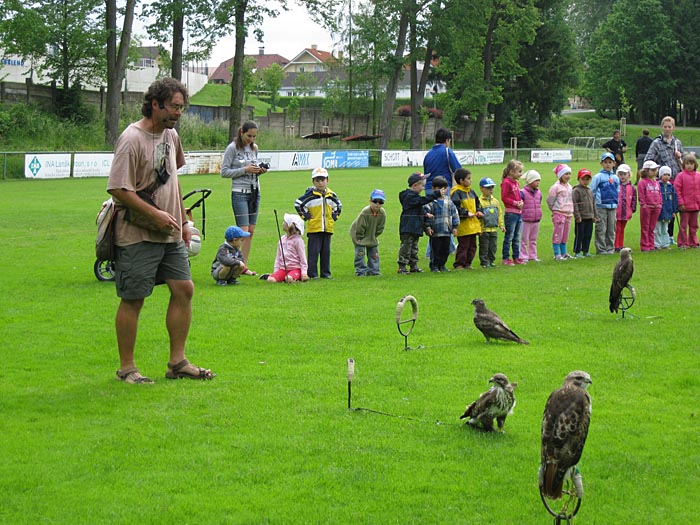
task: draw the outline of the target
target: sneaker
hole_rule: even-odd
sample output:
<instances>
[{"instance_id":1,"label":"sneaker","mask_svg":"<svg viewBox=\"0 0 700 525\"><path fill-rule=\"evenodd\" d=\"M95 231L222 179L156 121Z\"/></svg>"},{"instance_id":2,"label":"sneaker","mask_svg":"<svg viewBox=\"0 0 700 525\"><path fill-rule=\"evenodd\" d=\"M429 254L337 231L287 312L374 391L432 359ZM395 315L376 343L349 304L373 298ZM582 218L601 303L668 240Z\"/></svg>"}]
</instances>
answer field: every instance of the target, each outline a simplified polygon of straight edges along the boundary
<instances>
[{"instance_id":1,"label":"sneaker","mask_svg":"<svg viewBox=\"0 0 700 525\"><path fill-rule=\"evenodd\" d=\"M416 266L417 267L411 267L410 269L410 273L422 273L423 271L422 269Z\"/></svg>"},{"instance_id":2,"label":"sneaker","mask_svg":"<svg viewBox=\"0 0 700 525\"><path fill-rule=\"evenodd\" d=\"M493 262L489 262L488 265L489 268L495 268L498 266Z\"/></svg>"},{"instance_id":3,"label":"sneaker","mask_svg":"<svg viewBox=\"0 0 700 525\"><path fill-rule=\"evenodd\" d=\"M593 257L593 254L589 253L584 253L583 256L586 257Z\"/></svg>"},{"instance_id":4,"label":"sneaker","mask_svg":"<svg viewBox=\"0 0 700 525\"><path fill-rule=\"evenodd\" d=\"M442 272L450 272L451 270L444 266L443 266L439 268L439 271Z\"/></svg>"},{"instance_id":5,"label":"sneaker","mask_svg":"<svg viewBox=\"0 0 700 525\"><path fill-rule=\"evenodd\" d=\"M468 265L463 268L466 270L474 270L474 268L470 265Z\"/></svg>"},{"instance_id":6,"label":"sneaker","mask_svg":"<svg viewBox=\"0 0 700 525\"><path fill-rule=\"evenodd\" d=\"M567 253L561 255L562 259L566 260L573 259L574 259L574 257Z\"/></svg>"},{"instance_id":7,"label":"sneaker","mask_svg":"<svg viewBox=\"0 0 700 525\"><path fill-rule=\"evenodd\" d=\"M533 258L535 259L530 259L531 261L538 262L542 262L542 260L538 258Z\"/></svg>"},{"instance_id":8,"label":"sneaker","mask_svg":"<svg viewBox=\"0 0 700 525\"><path fill-rule=\"evenodd\" d=\"M410 273L406 268L400 267L399 267L397 271L398 274L408 275Z\"/></svg>"},{"instance_id":9,"label":"sneaker","mask_svg":"<svg viewBox=\"0 0 700 525\"><path fill-rule=\"evenodd\" d=\"M556 255L554 258L555 261L560 261L565 260L562 255Z\"/></svg>"},{"instance_id":10,"label":"sneaker","mask_svg":"<svg viewBox=\"0 0 700 525\"><path fill-rule=\"evenodd\" d=\"M436 273L440 273L442 271L438 268L430 268L430 272Z\"/></svg>"},{"instance_id":11,"label":"sneaker","mask_svg":"<svg viewBox=\"0 0 700 525\"><path fill-rule=\"evenodd\" d=\"M216 283L219 286L226 286L228 284L227 280L217 280Z\"/></svg>"},{"instance_id":12,"label":"sneaker","mask_svg":"<svg viewBox=\"0 0 700 525\"><path fill-rule=\"evenodd\" d=\"M267 278L272 274L267 273L266 274L262 274L259 278L261 280L267 280Z\"/></svg>"},{"instance_id":13,"label":"sneaker","mask_svg":"<svg viewBox=\"0 0 700 525\"><path fill-rule=\"evenodd\" d=\"M239 283L239 281L235 278L231 278L226 281L227 286L228 285L238 285Z\"/></svg>"},{"instance_id":14,"label":"sneaker","mask_svg":"<svg viewBox=\"0 0 700 525\"><path fill-rule=\"evenodd\" d=\"M514 260L514 263L520 265L526 265L528 261L526 259L518 258Z\"/></svg>"},{"instance_id":15,"label":"sneaker","mask_svg":"<svg viewBox=\"0 0 700 525\"><path fill-rule=\"evenodd\" d=\"M581 252L575 254L575 258L583 258L584 256Z\"/></svg>"},{"instance_id":16,"label":"sneaker","mask_svg":"<svg viewBox=\"0 0 700 525\"><path fill-rule=\"evenodd\" d=\"M504 259L502 262L503 265L509 266L513 266L516 264L510 259Z\"/></svg>"}]
</instances>

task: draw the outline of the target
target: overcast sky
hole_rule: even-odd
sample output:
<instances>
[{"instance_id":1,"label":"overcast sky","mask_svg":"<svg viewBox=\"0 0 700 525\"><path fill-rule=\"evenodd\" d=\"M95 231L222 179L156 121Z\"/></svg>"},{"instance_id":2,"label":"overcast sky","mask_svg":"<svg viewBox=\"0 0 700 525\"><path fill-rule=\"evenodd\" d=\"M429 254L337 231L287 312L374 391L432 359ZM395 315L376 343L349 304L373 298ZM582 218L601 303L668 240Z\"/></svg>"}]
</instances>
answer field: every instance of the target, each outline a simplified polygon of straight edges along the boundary
<instances>
[{"instance_id":1,"label":"overcast sky","mask_svg":"<svg viewBox=\"0 0 700 525\"><path fill-rule=\"evenodd\" d=\"M333 51L333 42L332 35L326 30L312 21L304 8L289 1L289 11L282 11L278 18L265 20L262 27L265 36L262 44L257 41L251 31L247 39L244 52L249 55L258 53L261 46L265 47L265 54L278 54L288 59L292 59L304 49L316 44L319 50ZM219 41L208 64L216 66L221 62L233 57L235 50L234 36Z\"/></svg>"}]
</instances>

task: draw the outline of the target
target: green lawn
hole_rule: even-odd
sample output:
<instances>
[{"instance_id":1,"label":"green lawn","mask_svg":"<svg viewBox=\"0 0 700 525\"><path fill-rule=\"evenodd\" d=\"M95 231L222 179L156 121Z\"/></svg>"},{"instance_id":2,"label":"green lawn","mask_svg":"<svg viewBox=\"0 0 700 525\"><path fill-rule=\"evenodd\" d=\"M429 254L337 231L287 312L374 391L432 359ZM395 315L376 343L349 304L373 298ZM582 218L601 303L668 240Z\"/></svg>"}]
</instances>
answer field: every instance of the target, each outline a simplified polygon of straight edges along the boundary
<instances>
[{"instance_id":1,"label":"green lawn","mask_svg":"<svg viewBox=\"0 0 700 525\"><path fill-rule=\"evenodd\" d=\"M545 400L571 370L583 369L591 373L592 421L581 463L586 493L576 523L694 523L700 482L700 362L697 345L700 250L639 253L638 217L629 224L626 243L634 249L637 302L623 321L607 311L607 296L615 257L553 262L550 214L545 210L540 236L540 264L444 274L397 275L399 193L411 169L331 170L330 183L345 205L332 244L333 279L286 285L245 277L237 287L216 287L208 268L232 216L228 182L213 174L182 177L182 190L211 187L202 253L191 261L196 288L188 350L190 360L219 374L212 382L166 381L167 339L163 322L168 292L158 288L142 310L136 364L157 382L150 386L127 385L114 380L118 362L113 323L118 301L111 283L98 282L93 275L94 218L105 195L105 179L0 181L0 217L3 366L0 372L1 445L0 450L0 523L196 523L551 524L538 495L539 429ZM277 238L274 214L293 211L293 202L311 181L306 171L264 175L261 213L249 263L259 273L271 271ZM383 276L354 278L349 226L376 186L387 191L388 228L380 240ZM518 382L516 411L505 423L506 434L485 435L465 427L458 418L498 371ZM471 299L481 296L530 346L486 342L472 324ZM395 322L396 302L407 293L417 297L420 314L406 352ZM347 411L346 360L356 359L353 405L404 417ZM474 167L474 178L499 177L502 166ZM543 175L543 192L553 183L552 165L537 165Z\"/></svg>"}]
</instances>

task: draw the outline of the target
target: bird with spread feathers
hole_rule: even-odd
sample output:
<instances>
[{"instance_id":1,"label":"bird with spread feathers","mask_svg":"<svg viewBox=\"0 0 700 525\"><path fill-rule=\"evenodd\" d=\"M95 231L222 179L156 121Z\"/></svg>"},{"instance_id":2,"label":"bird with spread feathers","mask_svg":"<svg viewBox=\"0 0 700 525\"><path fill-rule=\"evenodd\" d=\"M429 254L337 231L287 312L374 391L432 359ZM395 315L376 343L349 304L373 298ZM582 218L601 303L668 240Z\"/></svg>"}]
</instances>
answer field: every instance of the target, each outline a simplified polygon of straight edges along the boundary
<instances>
[{"instance_id":1,"label":"bird with spread feathers","mask_svg":"<svg viewBox=\"0 0 700 525\"><path fill-rule=\"evenodd\" d=\"M541 450L541 465L539 471L539 484L541 493L551 499L561 499L564 480L569 470L576 466L580 459L587 437L591 411L591 398L586 388L592 383L589 373L582 371L573 371L568 374L562 387L552 392L546 403L542 423Z\"/></svg>"},{"instance_id":2,"label":"bird with spread feathers","mask_svg":"<svg viewBox=\"0 0 700 525\"><path fill-rule=\"evenodd\" d=\"M481 394L479 398L466 407L464 414L459 419L464 419L469 418L467 424L476 427L480 426L483 430L489 432L494 431L493 419L496 419L499 432L503 432L503 426L508 415L511 414L516 402L513 390L517 387L517 383L510 383L507 377L503 373L498 373L489 379L493 386Z\"/></svg>"},{"instance_id":3,"label":"bird with spread feathers","mask_svg":"<svg viewBox=\"0 0 700 525\"><path fill-rule=\"evenodd\" d=\"M516 342L520 344L528 345L530 343L522 339L510 329L502 319L494 312L488 309L482 299L474 299L470 302L474 307L474 323L477 329L481 331L489 343L492 338L497 339Z\"/></svg>"},{"instance_id":4,"label":"bird with spread feathers","mask_svg":"<svg viewBox=\"0 0 700 525\"><path fill-rule=\"evenodd\" d=\"M616 264L613 273L612 281L609 298L610 308L610 313L618 312L620 306L622 293L625 288L628 284L634 272L634 264L631 256L632 250L626 247L620 251L620 259Z\"/></svg>"}]
</instances>

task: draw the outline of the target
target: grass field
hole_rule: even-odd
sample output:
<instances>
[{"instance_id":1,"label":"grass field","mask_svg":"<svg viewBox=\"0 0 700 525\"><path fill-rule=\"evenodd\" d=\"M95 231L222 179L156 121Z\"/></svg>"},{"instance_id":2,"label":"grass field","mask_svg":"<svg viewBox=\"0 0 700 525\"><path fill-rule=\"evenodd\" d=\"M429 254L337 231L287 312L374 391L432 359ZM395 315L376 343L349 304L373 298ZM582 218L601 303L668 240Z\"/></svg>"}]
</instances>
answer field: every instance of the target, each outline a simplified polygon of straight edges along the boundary
<instances>
[{"instance_id":1,"label":"grass field","mask_svg":"<svg viewBox=\"0 0 700 525\"><path fill-rule=\"evenodd\" d=\"M1 435L0 457L1 523L194 523L552 524L540 501L537 486L540 422L546 399L570 370L583 369L591 373L592 421L581 465L586 493L575 523L596 524L695 522L700 484L698 313L700 250L640 253L637 215L628 227L627 242L634 250L637 302L623 321L606 310L613 256L562 262L552 261L550 214L545 210L540 236L540 264L444 274L397 275L399 191L404 188L409 169L331 170L330 183L345 205L332 244L333 279L285 285L244 277L239 287L217 287L209 275L210 262L232 218L228 182L215 175L182 177L183 191L208 186L206 235L201 254L191 261L196 289L188 348L190 360L219 374L212 382L166 381L167 339L164 325L167 291L158 288L143 308L136 355L139 368L157 381L155 385L127 385L114 380L118 362L113 322L118 302L111 283L98 282L93 275L94 217L105 195L105 179L0 181L1 294L0 321L3 363L0 373ZM289 212L310 181L307 171L264 175L261 213L249 263L259 274L272 270L277 236L273 211ZM387 191L387 228L380 240L383 276L354 278L349 226L376 186ZM483 434L465 427L458 419L466 405L487 388L487 380L498 371L518 382L516 411L505 423L506 434ZM473 326L471 300L481 296L530 346L486 342ZM406 351L394 319L397 300L408 293L417 297L420 314ZM347 411L346 360L356 359L353 405L404 417ZM475 179L490 175L500 181L500 166L474 167ZM551 165L539 165L545 192L554 181Z\"/></svg>"}]
</instances>

